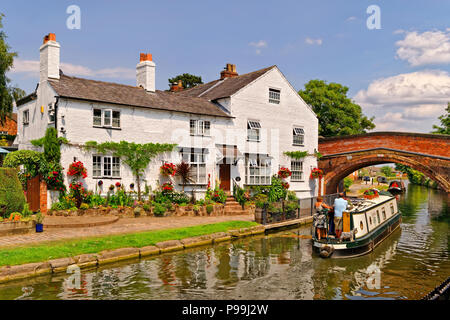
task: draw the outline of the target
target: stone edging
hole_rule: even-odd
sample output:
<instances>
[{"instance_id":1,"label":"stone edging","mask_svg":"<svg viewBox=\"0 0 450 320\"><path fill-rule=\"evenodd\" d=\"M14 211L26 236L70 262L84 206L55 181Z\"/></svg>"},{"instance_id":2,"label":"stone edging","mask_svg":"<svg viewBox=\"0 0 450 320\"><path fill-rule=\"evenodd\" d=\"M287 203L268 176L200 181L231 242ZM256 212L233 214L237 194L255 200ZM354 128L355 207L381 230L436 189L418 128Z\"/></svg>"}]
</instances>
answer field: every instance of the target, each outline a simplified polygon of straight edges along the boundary
<instances>
[{"instance_id":1,"label":"stone edging","mask_svg":"<svg viewBox=\"0 0 450 320\"><path fill-rule=\"evenodd\" d=\"M201 246L214 244L265 233L266 230L273 229L274 226L269 226L259 225L248 228L243 228L226 232L221 232L178 240L169 240L157 243L155 246L148 246L140 248L122 248L111 250L106 250L96 254L82 254L77 256L57 259L41 262L12 266L4 266L0 267L0 283L54 273L66 272L68 267L75 265L81 268L85 268L94 267L125 260L139 258L192 248ZM288 221L275 227L285 227L291 225L307 224L312 220L308 218Z\"/></svg>"},{"instance_id":2,"label":"stone edging","mask_svg":"<svg viewBox=\"0 0 450 320\"><path fill-rule=\"evenodd\" d=\"M114 218L104 221L102 221L87 223L57 224L44 224L44 228L52 229L61 228L79 228L94 227L107 225L112 224L116 222L121 218L117 216L112 217Z\"/></svg>"}]
</instances>

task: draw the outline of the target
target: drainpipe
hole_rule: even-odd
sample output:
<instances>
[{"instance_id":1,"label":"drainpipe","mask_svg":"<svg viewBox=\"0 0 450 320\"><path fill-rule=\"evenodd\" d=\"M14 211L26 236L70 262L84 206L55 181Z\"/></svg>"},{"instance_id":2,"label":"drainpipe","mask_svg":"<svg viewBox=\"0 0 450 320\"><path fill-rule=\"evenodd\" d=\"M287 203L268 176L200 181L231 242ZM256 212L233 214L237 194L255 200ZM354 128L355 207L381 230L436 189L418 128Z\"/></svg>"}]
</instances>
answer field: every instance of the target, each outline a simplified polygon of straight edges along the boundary
<instances>
[{"instance_id":1,"label":"drainpipe","mask_svg":"<svg viewBox=\"0 0 450 320\"><path fill-rule=\"evenodd\" d=\"M59 96L55 96L56 99L54 111L55 113L55 128L57 132L57 137L59 136L58 131L57 120L58 122L57 118L58 120L57 114L58 116L58 110Z\"/></svg>"}]
</instances>

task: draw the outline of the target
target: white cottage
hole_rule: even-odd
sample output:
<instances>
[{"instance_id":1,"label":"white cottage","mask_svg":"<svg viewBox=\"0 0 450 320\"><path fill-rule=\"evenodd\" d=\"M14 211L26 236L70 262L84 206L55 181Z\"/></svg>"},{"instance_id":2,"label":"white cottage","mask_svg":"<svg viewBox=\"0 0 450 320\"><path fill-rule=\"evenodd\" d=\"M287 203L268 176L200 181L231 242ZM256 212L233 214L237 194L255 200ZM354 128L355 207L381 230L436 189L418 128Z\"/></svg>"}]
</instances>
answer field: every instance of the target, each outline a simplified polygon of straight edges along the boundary
<instances>
[{"instance_id":1,"label":"white cottage","mask_svg":"<svg viewBox=\"0 0 450 320\"><path fill-rule=\"evenodd\" d=\"M212 186L218 181L223 189L232 191L234 185L268 185L280 167L288 167L294 173L288 180L291 189L301 198L309 197L317 194L316 180L309 180L310 170L318 165L315 156L308 156L300 160L294 160L284 155L284 151L306 151L312 155L318 148L318 120L311 108L301 98L277 67L273 66L241 75L237 74L235 65L227 64L219 79L187 90L174 86L171 91L160 91L155 89L155 78L156 66L150 54L141 54L137 70L137 87L73 77L64 74L60 69L60 46L54 34L49 34L40 48L40 80L36 91L18 102L18 137L19 149L34 149L30 141L44 136L47 127L54 126L60 135L68 139L71 144L62 146L62 166L67 169L74 160L82 161L88 170L88 177L83 181L88 189L106 192L111 184L119 182L126 187L135 182L131 170L117 158L108 155L86 152L78 146L90 140L99 142L124 140L139 143L175 143L179 145L174 152L162 155L153 161L146 171L142 180L154 190L164 180L159 174L159 167L165 162L180 163L183 159L193 167L194 181L184 190L193 191L200 197L205 194L209 176ZM173 182L177 189L181 189L180 181L175 178ZM99 187L99 180L104 183Z\"/></svg>"}]
</instances>

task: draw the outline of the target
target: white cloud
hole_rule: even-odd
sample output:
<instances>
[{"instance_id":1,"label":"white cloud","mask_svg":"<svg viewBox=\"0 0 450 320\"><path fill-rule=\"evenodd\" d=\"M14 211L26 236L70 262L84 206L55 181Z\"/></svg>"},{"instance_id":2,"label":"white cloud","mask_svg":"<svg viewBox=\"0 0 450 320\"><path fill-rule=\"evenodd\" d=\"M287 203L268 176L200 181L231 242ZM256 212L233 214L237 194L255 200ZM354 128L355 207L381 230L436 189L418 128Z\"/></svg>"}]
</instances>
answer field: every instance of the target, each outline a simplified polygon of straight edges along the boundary
<instances>
[{"instance_id":1,"label":"white cloud","mask_svg":"<svg viewBox=\"0 0 450 320\"><path fill-rule=\"evenodd\" d=\"M408 61L411 66L419 66L431 64L445 64L450 63L450 28L447 28L446 31L428 31L421 33L415 32L405 32L405 38L396 42L396 44L399 48L397 50L397 58Z\"/></svg>"},{"instance_id":2,"label":"white cloud","mask_svg":"<svg viewBox=\"0 0 450 320\"><path fill-rule=\"evenodd\" d=\"M406 31L402 29L398 29L394 31L393 34L404 34Z\"/></svg>"},{"instance_id":3,"label":"white cloud","mask_svg":"<svg viewBox=\"0 0 450 320\"><path fill-rule=\"evenodd\" d=\"M68 63L61 63L60 67L65 74L75 76L87 77L110 78L133 79L135 78L136 71L132 69L118 67L114 68L109 68L94 70L80 65L76 65ZM39 61L31 60L27 60L15 59L13 68L11 70L12 73L23 73L31 77L39 77Z\"/></svg>"},{"instance_id":4,"label":"white cloud","mask_svg":"<svg viewBox=\"0 0 450 320\"><path fill-rule=\"evenodd\" d=\"M437 70L425 70L416 72L396 75L391 77L379 79L372 82L366 90L361 90L355 95L354 100L363 107L365 113L376 116L375 122L378 130L413 131L422 131L429 132L432 128L432 124L437 123L437 117L444 113L444 110L450 100L450 76L448 72Z\"/></svg>"},{"instance_id":5,"label":"white cloud","mask_svg":"<svg viewBox=\"0 0 450 320\"><path fill-rule=\"evenodd\" d=\"M307 37L305 40L305 44L306 43L310 45L320 45L318 46L322 45L322 39L318 38L319 39L315 39Z\"/></svg>"},{"instance_id":6,"label":"white cloud","mask_svg":"<svg viewBox=\"0 0 450 320\"><path fill-rule=\"evenodd\" d=\"M262 48L264 48L268 47L268 45L267 41L263 40L259 40L258 42L250 42L249 45L255 48L255 53L259 55L262 52Z\"/></svg>"}]
</instances>

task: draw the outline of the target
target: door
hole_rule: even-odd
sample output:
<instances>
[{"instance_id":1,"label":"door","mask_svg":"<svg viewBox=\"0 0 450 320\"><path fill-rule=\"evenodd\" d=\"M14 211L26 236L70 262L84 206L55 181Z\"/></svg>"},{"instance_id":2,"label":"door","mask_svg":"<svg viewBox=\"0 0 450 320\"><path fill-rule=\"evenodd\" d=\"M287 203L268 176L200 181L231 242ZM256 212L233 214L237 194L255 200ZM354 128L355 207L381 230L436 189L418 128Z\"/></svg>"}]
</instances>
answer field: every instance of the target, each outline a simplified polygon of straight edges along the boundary
<instances>
[{"instance_id":1,"label":"door","mask_svg":"<svg viewBox=\"0 0 450 320\"><path fill-rule=\"evenodd\" d=\"M226 191L230 191L230 164L220 164L219 176L220 182L221 180L220 187L220 188Z\"/></svg>"},{"instance_id":2,"label":"door","mask_svg":"<svg viewBox=\"0 0 450 320\"><path fill-rule=\"evenodd\" d=\"M27 194L26 198L29 205L29 209L34 212L38 211L40 208L40 176L35 176L37 177L32 178L27 181Z\"/></svg>"}]
</instances>

